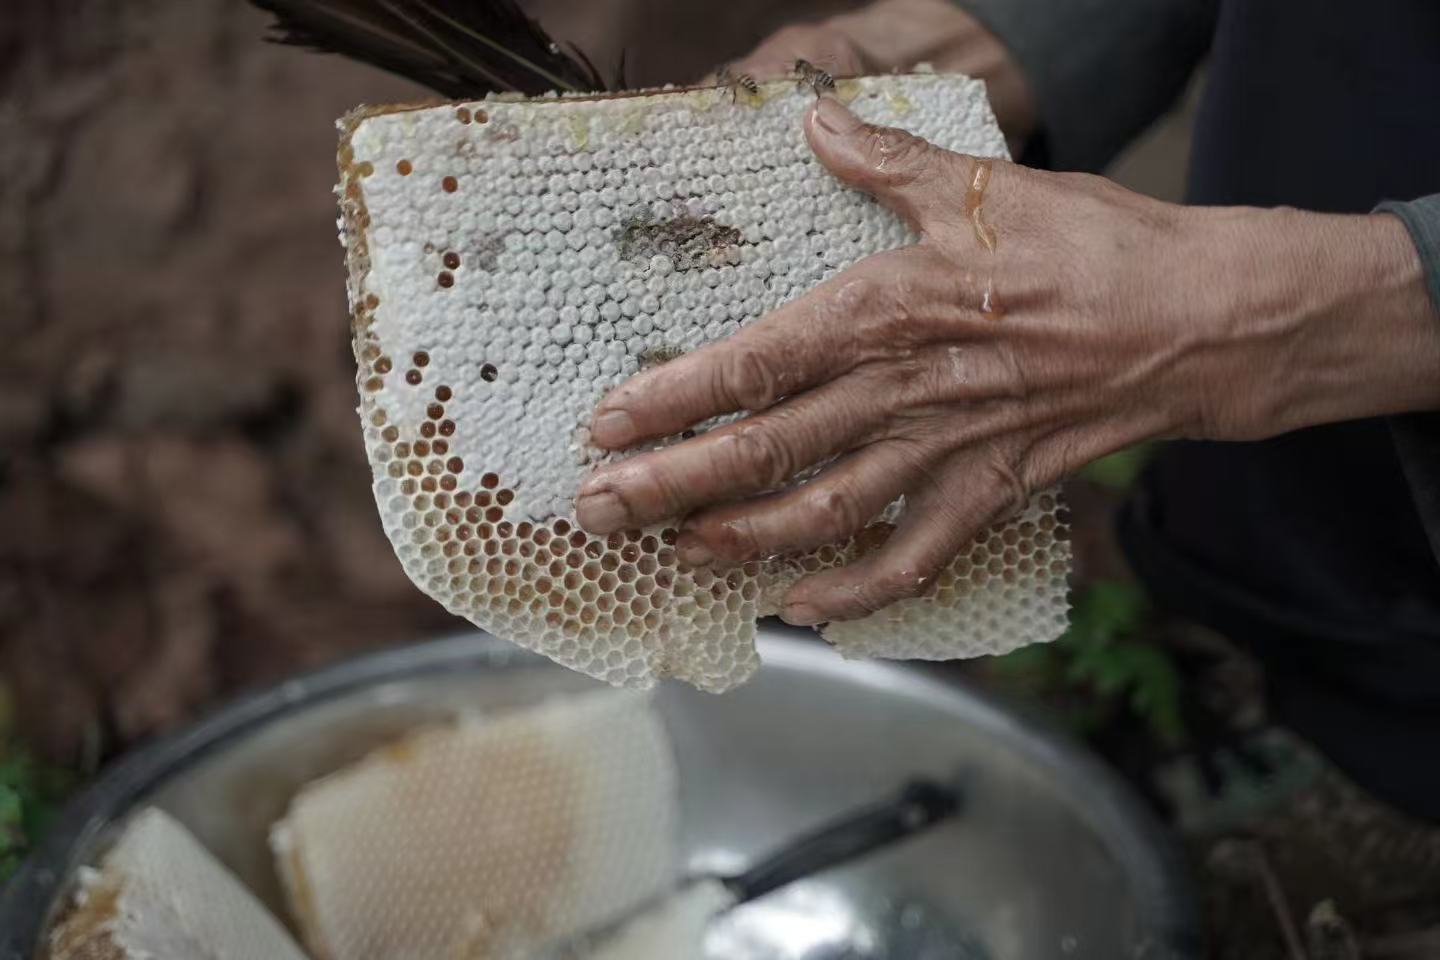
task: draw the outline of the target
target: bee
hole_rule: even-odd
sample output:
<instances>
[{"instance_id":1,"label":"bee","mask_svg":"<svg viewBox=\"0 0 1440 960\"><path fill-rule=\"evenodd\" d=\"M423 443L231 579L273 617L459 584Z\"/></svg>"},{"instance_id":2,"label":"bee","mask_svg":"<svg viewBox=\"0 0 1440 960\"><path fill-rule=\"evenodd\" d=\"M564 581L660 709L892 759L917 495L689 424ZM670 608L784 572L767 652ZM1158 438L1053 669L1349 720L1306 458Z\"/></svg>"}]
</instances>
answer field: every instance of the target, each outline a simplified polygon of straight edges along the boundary
<instances>
[{"instance_id":1,"label":"bee","mask_svg":"<svg viewBox=\"0 0 1440 960\"><path fill-rule=\"evenodd\" d=\"M649 348L642 352L639 359L641 369L646 369L664 364L682 355L685 351L678 346L665 344Z\"/></svg>"},{"instance_id":2,"label":"bee","mask_svg":"<svg viewBox=\"0 0 1440 960\"><path fill-rule=\"evenodd\" d=\"M797 59L792 66L792 74L796 79L798 87L810 87L815 93L817 97L821 96L826 92L833 92L837 86L834 77L828 72L803 59Z\"/></svg>"},{"instance_id":3,"label":"bee","mask_svg":"<svg viewBox=\"0 0 1440 960\"><path fill-rule=\"evenodd\" d=\"M729 66L724 66L716 73L718 85L729 89L733 103L738 101L739 96L742 91L752 98L758 98L760 94L760 88L754 77L747 73L734 73Z\"/></svg>"}]
</instances>

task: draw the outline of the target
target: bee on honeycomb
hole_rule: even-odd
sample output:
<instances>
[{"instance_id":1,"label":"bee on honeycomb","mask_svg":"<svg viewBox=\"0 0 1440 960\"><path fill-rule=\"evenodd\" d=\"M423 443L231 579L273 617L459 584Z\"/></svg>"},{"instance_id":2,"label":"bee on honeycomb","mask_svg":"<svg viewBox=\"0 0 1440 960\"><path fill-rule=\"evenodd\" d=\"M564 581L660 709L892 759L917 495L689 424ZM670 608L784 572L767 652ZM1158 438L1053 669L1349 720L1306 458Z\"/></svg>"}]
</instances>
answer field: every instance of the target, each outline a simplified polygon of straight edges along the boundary
<instances>
[{"instance_id":1,"label":"bee on honeycomb","mask_svg":"<svg viewBox=\"0 0 1440 960\"><path fill-rule=\"evenodd\" d=\"M803 59L796 59L792 66L792 76L796 79L797 87L802 89L807 88L811 89L817 97L827 93L833 93L837 87L835 79L830 73Z\"/></svg>"},{"instance_id":2,"label":"bee on honeycomb","mask_svg":"<svg viewBox=\"0 0 1440 960\"><path fill-rule=\"evenodd\" d=\"M742 92L752 101L758 99L761 95L759 84L749 73L735 72L728 66L723 66L717 73L717 82L720 87L729 91L732 103L737 102Z\"/></svg>"}]
</instances>

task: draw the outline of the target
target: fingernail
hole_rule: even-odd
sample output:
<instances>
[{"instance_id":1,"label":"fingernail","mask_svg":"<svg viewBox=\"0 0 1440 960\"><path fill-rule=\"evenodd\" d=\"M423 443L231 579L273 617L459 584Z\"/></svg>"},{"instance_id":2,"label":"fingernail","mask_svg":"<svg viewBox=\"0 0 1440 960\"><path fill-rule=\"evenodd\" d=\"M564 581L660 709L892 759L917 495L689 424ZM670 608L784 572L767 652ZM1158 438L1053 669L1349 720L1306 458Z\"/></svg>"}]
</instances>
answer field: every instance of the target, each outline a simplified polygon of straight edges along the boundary
<instances>
[{"instance_id":1,"label":"fingernail","mask_svg":"<svg viewBox=\"0 0 1440 960\"><path fill-rule=\"evenodd\" d=\"M852 133L861 128L864 124L838 100L828 97L820 97L814 108L815 122L829 132L842 135Z\"/></svg>"},{"instance_id":2,"label":"fingernail","mask_svg":"<svg viewBox=\"0 0 1440 960\"><path fill-rule=\"evenodd\" d=\"M629 513L623 501L616 494L607 492L581 496L576 501L575 507L577 520L583 528L593 533L606 534L623 528L628 524Z\"/></svg>"},{"instance_id":3,"label":"fingernail","mask_svg":"<svg viewBox=\"0 0 1440 960\"><path fill-rule=\"evenodd\" d=\"M793 625L810 626L821 622L822 616L815 608L805 603L793 603L784 605L780 615L784 621Z\"/></svg>"},{"instance_id":4,"label":"fingernail","mask_svg":"<svg viewBox=\"0 0 1440 960\"><path fill-rule=\"evenodd\" d=\"M677 553L680 560L690 566L703 566L711 563L714 559L713 553L696 534L685 531L681 531L676 544Z\"/></svg>"},{"instance_id":5,"label":"fingernail","mask_svg":"<svg viewBox=\"0 0 1440 960\"><path fill-rule=\"evenodd\" d=\"M604 413L595 418L591 427L591 441L602 447L612 448L626 445L634 439L636 432L634 421L630 415L621 409Z\"/></svg>"}]
</instances>

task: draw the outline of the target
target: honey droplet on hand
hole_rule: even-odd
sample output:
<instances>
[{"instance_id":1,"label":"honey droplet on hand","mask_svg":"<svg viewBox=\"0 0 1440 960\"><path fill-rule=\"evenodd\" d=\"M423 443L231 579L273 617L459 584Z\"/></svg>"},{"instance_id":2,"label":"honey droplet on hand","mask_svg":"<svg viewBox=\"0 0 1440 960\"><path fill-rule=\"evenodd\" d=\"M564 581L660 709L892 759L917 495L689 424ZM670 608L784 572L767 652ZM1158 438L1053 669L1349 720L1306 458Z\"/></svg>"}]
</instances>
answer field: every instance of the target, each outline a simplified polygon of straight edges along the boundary
<instances>
[{"instance_id":1,"label":"honey droplet on hand","mask_svg":"<svg viewBox=\"0 0 1440 960\"><path fill-rule=\"evenodd\" d=\"M991 177L992 164L990 160L977 160L971 184L967 190L964 200L965 211L973 226L977 239L986 250L993 253L996 247L997 237L995 230L985 221L982 207L985 192Z\"/></svg>"},{"instance_id":2,"label":"honey droplet on hand","mask_svg":"<svg viewBox=\"0 0 1440 960\"><path fill-rule=\"evenodd\" d=\"M985 289L982 295L981 312L993 319L998 320L1004 317L1005 313L995 289L993 274L987 278Z\"/></svg>"}]
</instances>

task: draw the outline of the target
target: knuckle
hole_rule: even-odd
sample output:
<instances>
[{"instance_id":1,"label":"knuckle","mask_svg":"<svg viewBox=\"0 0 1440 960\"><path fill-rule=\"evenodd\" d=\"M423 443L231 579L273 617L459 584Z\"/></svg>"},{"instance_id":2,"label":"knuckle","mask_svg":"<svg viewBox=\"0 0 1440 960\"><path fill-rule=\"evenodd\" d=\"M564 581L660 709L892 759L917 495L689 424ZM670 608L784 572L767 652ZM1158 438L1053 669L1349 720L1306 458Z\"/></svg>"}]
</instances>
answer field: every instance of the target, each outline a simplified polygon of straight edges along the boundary
<instances>
[{"instance_id":1,"label":"knuckle","mask_svg":"<svg viewBox=\"0 0 1440 960\"><path fill-rule=\"evenodd\" d=\"M1024 476L1012 466L1008 458L997 452L993 452L985 461L986 485L993 493L995 505L999 508L1000 516L1008 516L1021 510L1028 502L1032 491Z\"/></svg>"},{"instance_id":2,"label":"knuckle","mask_svg":"<svg viewBox=\"0 0 1440 960\"><path fill-rule=\"evenodd\" d=\"M940 374L934 369L934 364L925 358L911 355L895 357L883 365L879 387L889 399L887 406L894 411L924 409L944 400Z\"/></svg>"},{"instance_id":3,"label":"knuckle","mask_svg":"<svg viewBox=\"0 0 1440 960\"><path fill-rule=\"evenodd\" d=\"M892 186L903 186L924 175L935 161L935 151L929 142L904 130L892 127L870 126L867 131L864 148L871 168L877 179Z\"/></svg>"},{"instance_id":4,"label":"knuckle","mask_svg":"<svg viewBox=\"0 0 1440 960\"><path fill-rule=\"evenodd\" d=\"M717 368L718 381L715 388L720 400L732 408L753 411L767 408L779 398L779 380L770 363L756 349L742 348L732 352L725 362Z\"/></svg>"},{"instance_id":5,"label":"knuckle","mask_svg":"<svg viewBox=\"0 0 1440 960\"><path fill-rule=\"evenodd\" d=\"M732 477L750 487L770 488L782 483L792 475L792 458L784 444L776 439L770 431L752 425L740 427L733 435L733 439L723 448L729 451L727 468Z\"/></svg>"},{"instance_id":6,"label":"knuckle","mask_svg":"<svg viewBox=\"0 0 1440 960\"><path fill-rule=\"evenodd\" d=\"M632 502L632 509L637 517L646 519L676 515L681 512L688 506L687 487L670 469L658 467L649 472L650 482L647 487L638 491Z\"/></svg>"},{"instance_id":7,"label":"knuckle","mask_svg":"<svg viewBox=\"0 0 1440 960\"><path fill-rule=\"evenodd\" d=\"M711 523L701 523L696 526L696 532L717 555L736 562L743 562L762 555L761 545L754 525L746 517L734 517Z\"/></svg>"},{"instance_id":8,"label":"knuckle","mask_svg":"<svg viewBox=\"0 0 1440 960\"><path fill-rule=\"evenodd\" d=\"M882 295L883 285L879 280L859 270L854 270L835 287L829 301L829 312L833 314L837 320L850 320L871 312L871 308Z\"/></svg>"},{"instance_id":9,"label":"knuckle","mask_svg":"<svg viewBox=\"0 0 1440 960\"><path fill-rule=\"evenodd\" d=\"M682 513L686 506L686 485L680 482L666 463L649 461L625 466L607 490L622 501L631 522L646 522Z\"/></svg>"},{"instance_id":10,"label":"knuckle","mask_svg":"<svg viewBox=\"0 0 1440 960\"><path fill-rule=\"evenodd\" d=\"M907 566L900 566L892 560L856 586L853 595L856 605L866 614L872 614L894 603L922 595L933 580L933 572L920 570Z\"/></svg>"},{"instance_id":11,"label":"knuckle","mask_svg":"<svg viewBox=\"0 0 1440 960\"><path fill-rule=\"evenodd\" d=\"M897 344L912 345L925 337L925 328L919 321L934 310L937 299L937 277L943 277L949 270L936 270L930 254L911 248L892 255L873 258L866 266L866 275L858 276L838 292L853 323L860 327L875 346L894 348Z\"/></svg>"},{"instance_id":12,"label":"knuckle","mask_svg":"<svg viewBox=\"0 0 1440 960\"><path fill-rule=\"evenodd\" d=\"M848 485L838 483L816 488L809 492L804 505L806 524L827 540L840 540L861 528L867 519L860 496Z\"/></svg>"},{"instance_id":13,"label":"knuckle","mask_svg":"<svg viewBox=\"0 0 1440 960\"><path fill-rule=\"evenodd\" d=\"M900 279L887 287L882 296L878 299L876 320L881 334L891 341L908 341L915 326L914 302L915 292L913 285L908 280Z\"/></svg>"},{"instance_id":14,"label":"knuckle","mask_svg":"<svg viewBox=\"0 0 1440 960\"><path fill-rule=\"evenodd\" d=\"M878 588L890 602L915 598L924 594L938 572L938 568L927 561L923 565L912 567L896 567L882 572L878 578Z\"/></svg>"}]
</instances>

